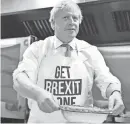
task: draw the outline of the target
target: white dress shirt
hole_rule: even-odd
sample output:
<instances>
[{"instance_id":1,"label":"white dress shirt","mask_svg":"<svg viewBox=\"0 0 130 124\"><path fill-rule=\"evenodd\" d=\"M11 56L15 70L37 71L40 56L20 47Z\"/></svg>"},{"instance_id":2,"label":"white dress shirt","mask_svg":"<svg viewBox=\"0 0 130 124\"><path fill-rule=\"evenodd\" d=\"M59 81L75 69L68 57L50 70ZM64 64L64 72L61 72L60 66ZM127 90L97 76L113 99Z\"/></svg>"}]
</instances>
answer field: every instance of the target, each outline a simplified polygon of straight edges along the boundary
<instances>
[{"instance_id":1,"label":"white dress shirt","mask_svg":"<svg viewBox=\"0 0 130 124\"><path fill-rule=\"evenodd\" d=\"M91 82L89 87L90 93L92 88L93 83L96 83L97 85L100 89L103 97L106 98L106 91L107 87L111 84L113 84L112 90L116 90L121 91L121 84L119 80L114 76L110 73L109 69L106 65L102 55L101 54L98 50L96 46L91 45L88 43L82 40L77 40L79 39L75 38L68 44L72 47L71 56L73 58L80 57L78 58L84 59L85 62L92 68L93 72L93 79L91 79ZM14 71L13 76L14 81L16 81L17 74L21 72L26 73L33 83L37 83L37 71L39 67L40 66L38 66L42 58L43 59L46 54L53 53L57 53L63 55L66 50L65 47L60 47L63 43L55 36L51 36L43 40L41 40L30 45L28 49L25 52L23 56L23 60L19 63L18 68ZM45 51L45 44L48 42L46 41L52 41L50 43L47 47ZM52 49L48 49L50 44L52 47Z\"/></svg>"}]
</instances>

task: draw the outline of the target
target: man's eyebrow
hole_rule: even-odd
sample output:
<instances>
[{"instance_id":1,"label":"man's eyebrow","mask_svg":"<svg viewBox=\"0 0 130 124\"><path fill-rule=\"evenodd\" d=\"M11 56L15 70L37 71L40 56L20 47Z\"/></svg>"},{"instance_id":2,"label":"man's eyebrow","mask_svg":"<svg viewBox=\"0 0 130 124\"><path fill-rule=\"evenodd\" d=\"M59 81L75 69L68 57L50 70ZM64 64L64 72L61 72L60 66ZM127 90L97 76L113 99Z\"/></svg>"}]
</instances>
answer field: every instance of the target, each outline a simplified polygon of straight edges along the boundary
<instances>
[{"instance_id":1,"label":"man's eyebrow","mask_svg":"<svg viewBox=\"0 0 130 124\"><path fill-rule=\"evenodd\" d=\"M79 15L72 15L75 17L79 17Z\"/></svg>"},{"instance_id":2,"label":"man's eyebrow","mask_svg":"<svg viewBox=\"0 0 130 124\"><path fill-rule=\"evenodd\" d=\"M73 15L77 17L80 15Z\"/></svg>"}]
</instances>

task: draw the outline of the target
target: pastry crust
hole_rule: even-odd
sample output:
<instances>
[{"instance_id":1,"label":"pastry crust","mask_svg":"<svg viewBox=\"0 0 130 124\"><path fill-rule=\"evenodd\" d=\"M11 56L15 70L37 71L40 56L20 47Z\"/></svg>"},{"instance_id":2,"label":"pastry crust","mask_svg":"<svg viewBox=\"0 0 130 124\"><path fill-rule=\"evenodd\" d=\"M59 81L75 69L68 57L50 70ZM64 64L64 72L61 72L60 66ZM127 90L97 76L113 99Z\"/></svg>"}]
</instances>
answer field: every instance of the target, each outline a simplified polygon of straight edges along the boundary
<instances>
[{"instance_id":1,"label":"pastry crust","mask_svg":"<svg viewBox=\"0 0 130 124\"><path fill-rule=\"evenodd\" d=\"M77 112L88 113L92 113L105 114L112 114L112 111L111 111L107 109L100 108L94 107L86 107L74 105L70 106L71 105L64 105L59 107L61 108L59 109L66 111Z\"/></svg>"}]
</instances>

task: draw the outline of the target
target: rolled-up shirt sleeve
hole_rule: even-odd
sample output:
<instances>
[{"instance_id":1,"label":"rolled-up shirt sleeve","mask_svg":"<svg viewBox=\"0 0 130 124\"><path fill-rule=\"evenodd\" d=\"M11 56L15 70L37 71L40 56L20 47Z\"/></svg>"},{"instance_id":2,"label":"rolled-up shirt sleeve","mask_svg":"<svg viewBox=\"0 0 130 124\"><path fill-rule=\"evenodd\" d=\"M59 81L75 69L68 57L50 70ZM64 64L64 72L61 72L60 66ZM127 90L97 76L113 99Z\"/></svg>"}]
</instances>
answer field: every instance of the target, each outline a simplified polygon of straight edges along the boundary
<instances>
[{"instance_id":1,"label":"rolled-up shirt sleeve","mask_svg":"<svg viewBox=\"0 0 130 124\"><path fill-rule=\"evenodd\" d=\"M113 92L115 90L121 91L121 84L118 78L113 75L110 71L106 64L104 59L102 55L98 50L97 47L93 46L92 46L90 50L91 51L89 51L92 56L91 55L93 69L94 69L95 82L97 86L101 91L102 96L106 99L107 99L106 93L107 89L111 84L112 86L110 91Z\"/></svg>"},{"instance_id":2,"label":"rolled-up shirt sleeve","mask_svg":"<svg viewBox=\"0 0 130 124\"><path fill-rule=\"evenodd\" d=\"M14 70L13 75L13 79L15 83L18 74L21 73L25 73L30 79L30 81L31 79L33 83L36 83L37 77L38 60L38 49L37 42L35 42L29 46L26 50L23 55L23 60L19 62L17 69Z\"/></svg>"}]
</instances>

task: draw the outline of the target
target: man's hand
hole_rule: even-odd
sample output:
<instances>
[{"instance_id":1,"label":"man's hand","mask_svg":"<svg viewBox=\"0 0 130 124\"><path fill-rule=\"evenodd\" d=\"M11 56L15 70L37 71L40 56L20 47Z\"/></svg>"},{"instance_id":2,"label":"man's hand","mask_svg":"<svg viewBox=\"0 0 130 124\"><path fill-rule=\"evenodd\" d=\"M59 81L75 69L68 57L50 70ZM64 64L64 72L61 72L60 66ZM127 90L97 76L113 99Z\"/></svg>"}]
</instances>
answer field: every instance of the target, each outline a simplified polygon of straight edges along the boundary
<instances>
[{"instance_id":1,"label":"man's hand","mask_svg":"<svg viewBox=\"0 0 130 124\"><path fill-rule=\"evenodd\" d=\"M52 94L44 90L45 91L40 92L37 98L37 102L39 107L41 111L48 113L55 112L53 111L59 110L59 107L58 102L57 104L55 100L54 102L53 95Z\"/></svg>"},{"instance_id":2,"label":"man's hand","mask_svg":"<svg viewBox=\"0 0 130 124\"><path fill-rule=\"evenodd\" d=\"M118 91L117 91L113 92L113 93L109 98L109 109L113 111L113 115L118 115L122 114L123 111L125 107L124 106L123 101L121 95Z\"/></svg>"}]
</instances>

